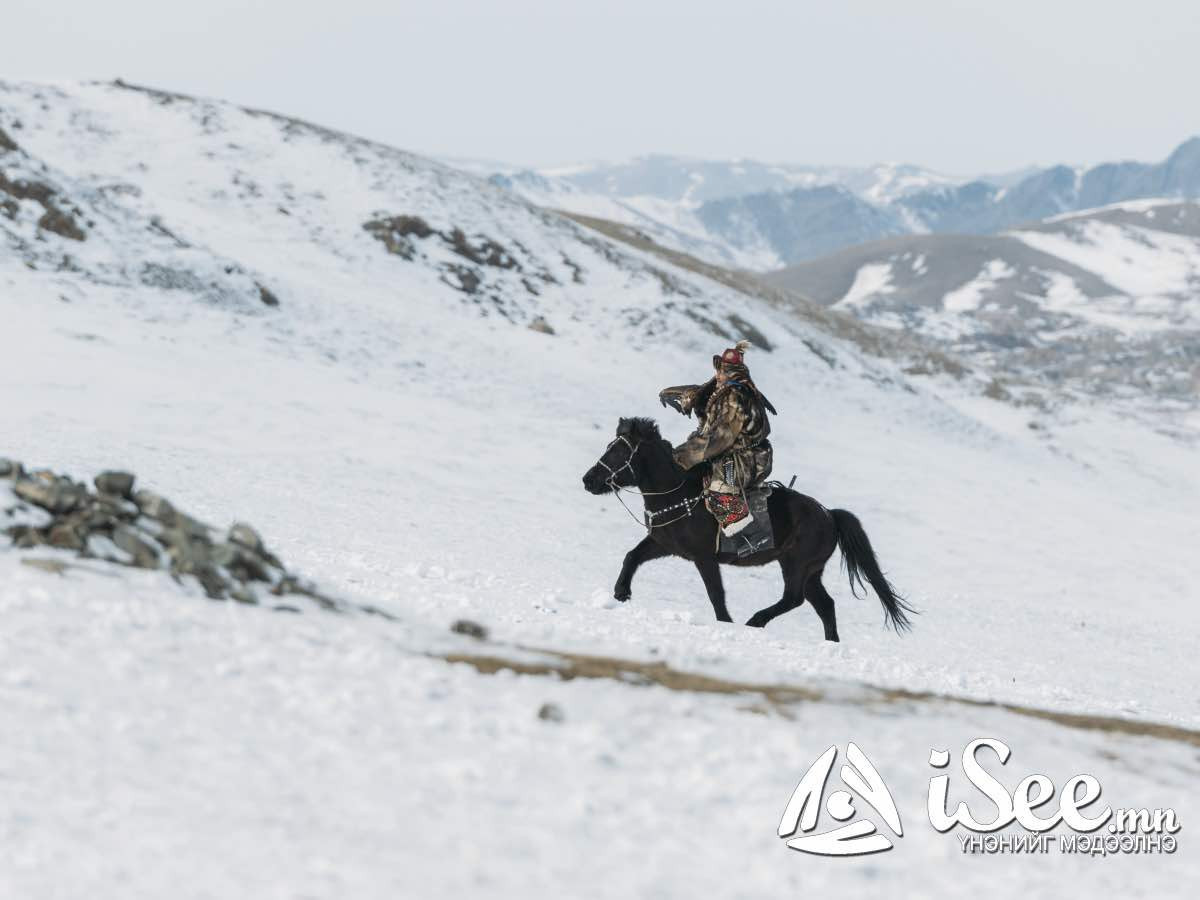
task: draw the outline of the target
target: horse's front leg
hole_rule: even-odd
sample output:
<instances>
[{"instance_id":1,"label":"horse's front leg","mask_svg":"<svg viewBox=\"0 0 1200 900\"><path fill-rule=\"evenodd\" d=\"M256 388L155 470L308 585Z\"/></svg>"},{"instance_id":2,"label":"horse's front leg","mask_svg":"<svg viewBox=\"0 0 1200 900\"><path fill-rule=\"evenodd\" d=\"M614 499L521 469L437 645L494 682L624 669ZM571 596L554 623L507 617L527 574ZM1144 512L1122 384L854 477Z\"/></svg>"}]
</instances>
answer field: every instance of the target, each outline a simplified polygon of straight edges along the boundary
<instances>
[{"instance_id":1,"label":"horse's front leg","mask_svg":"<svg viewBox=\"0 0 1200 900\"><path fill-rule=\"evenodd\" d=\"M719 566L714 558L693 560L695 565L703 580L718 621L725 622L732 621L726 605L724 588Z\"/></svg>"},{"instance_id":2,"label":"horse's front leg","mask_svg":"<svg viewBox=\"0 0 1200 900\"><path fill-rule=\"evenodd\" d=\"M647 561L669 555L669 552L654 540L648 535L626 554L621 571L614 587L614 598L623 602L629 600L631 596L631 584L633 576L640 565Z\"/></svg>"}]
</instances>

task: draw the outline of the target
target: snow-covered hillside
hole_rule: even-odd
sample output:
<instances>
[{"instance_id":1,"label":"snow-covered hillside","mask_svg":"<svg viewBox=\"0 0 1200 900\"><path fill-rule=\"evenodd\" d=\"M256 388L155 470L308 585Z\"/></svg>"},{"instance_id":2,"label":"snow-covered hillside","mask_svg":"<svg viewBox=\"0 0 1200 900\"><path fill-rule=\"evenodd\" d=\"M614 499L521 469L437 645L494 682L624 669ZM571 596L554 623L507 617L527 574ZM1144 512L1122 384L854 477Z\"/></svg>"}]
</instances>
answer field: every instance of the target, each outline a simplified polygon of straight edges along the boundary
<instances>
[{"instance_id":1,"label":"snow-covered hillside","mask_svg":"<svg viewBox=\"0 0 1200 900\"><path fill-rule=\"evenodd\" d=\"M1104 889L1165 894L1200 877L1197 855L973 859L923 822L928 750L995 735L1014 745L1010 788L1027 772L1096 773L1113 805L1175 807L1187 838L1198 815L1194 563L1200 488L1191 447L1088 406L1037 411L990 399L948 377L925 377L774 305L529 205L510 193L429 160L278 116L119 84L0 85L0 304L0 455L85 476L122 466L208 523L252 520L281 559L331 592L399 620L310 610L297 615L206 599L162 574L88 565L56 575L20 562L62 551L0 547L0 763L3 896L691 896L761 896L814 890L920 896L987 895L998 883L1031 896ZM760 630L715 623L693 567L675 559L647 564L625 605L610 596L621 557L643 534L614 501L588 496L579 483L623 415L658 415L666 436L683 439L690 425L657 406L658 388L706 377L710 354L748 336L755 379L781 412L773 424L776 476L861 518L889 575L922 612L910 637L885 632L875 600L855 600L830 567L843 644L826 644L807 605ZM782 809L805 768L832 743L859 742L888 778L906 830L895 851L857 861L794 854L775 835ZM735 620L779 599L780 577L774 567L725 575ZM538 673L579 653L601 657L559 679ZM449 631L456 619L479 621L491 632L483 642Z\"/></svg>"},{"instance_id":2,"label":"snow-covered hillside","mask_svg":"<svg viewBox=\"0 0 1200 900\"><path fill-rule=\"evenodd\" d=\"M552 210L566 211L635 227L663 246L688 253L702 259L732 267L753 270L774 268L780 265L778 254L764 245L739 246L709 234L697 213L695 204L670 200L652 195L617 196L601 193L588 193L568 179L526 170L507 174L492 174L488 179L493 185L510 191L533 204Z\"/></svg>"},{"instance_id":3,"label":"snow-covered hillside","mask_svg":"<svg viewBox=\"0 0 1200 900\"><path fill-rule=\"evenodd\" d=\"M82 99L60 87L6 87L2 96L12 148L3 157L9 205L0 223L10 250L5 262L11 277L54 288L69 303L117 292L151 316L190 317L194 308L235 313L276 336L327 354L353 353L359 366L406 344L411 348L387 365L417 366L424 319L453 305L472 315L525 325L547 315L562 333L626 332L620 327L636 319L646 340L653 337L690 296L688 316L702 317L711 301L629 254L622 254L571 222L533 209L509 194L414 156L270 115L160 93L109 86L88 86ZM35 193L50 193L79 233L62 237L41 222L49 208ZM407 332L383 326L404 297ZM156 309L164 292L180 300L167 309Z\"/></svg>"},{"instance_id":4,"label":"snow-covered hillside","mask_svg":"<svg viewBox=\"0 0 1200 900\"><path fill-rule=\"evenodd\" d=\"M1122 397L1145 405L1178 404L1192 409L1200 397L1200 205L1168 200L1133 201L1057 217L997 236L930 235L898 238L863 245L765 276L768 282L857 315L865 321L942 340L955 353L1033 380L1052 380L1082 393Z\"/></svg>"}]
</instances>

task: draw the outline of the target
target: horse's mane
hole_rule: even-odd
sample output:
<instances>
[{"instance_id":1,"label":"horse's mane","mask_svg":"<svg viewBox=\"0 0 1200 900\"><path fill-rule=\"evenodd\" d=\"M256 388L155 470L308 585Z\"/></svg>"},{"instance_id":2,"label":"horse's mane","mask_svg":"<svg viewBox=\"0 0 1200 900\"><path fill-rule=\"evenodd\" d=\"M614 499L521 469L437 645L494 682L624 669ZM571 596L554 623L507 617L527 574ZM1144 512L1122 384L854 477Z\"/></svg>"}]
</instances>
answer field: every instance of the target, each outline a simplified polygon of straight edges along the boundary
<instances>
[{"instance_id":1,"label":"horse's mane","mask_svg":"<svg viewBox=\"0 0 1200 900\"><path fill-rule=\"evenodd\" d=\"M635 417L628 420L630 427L630 434L639 439L647 441L658 441L663 439L656 421L647 417Z\"/></svg>"},{"instance_id":2,"label":"horse's mane","mask_svg":"<svg viewBox=\"0 0 1200 900\"><path fill-rule=\"evenodd\" d=\"M640 442L649 448L655 448L663 455L670 466L681 472L673 458L671 442L662 437L657 421L647 417L635 417L622 420L622 426L628 426L628 435L633 439ZM687 472L689 476L694 475L699 478L700 466Z\"/></svg>"}]
</instances>

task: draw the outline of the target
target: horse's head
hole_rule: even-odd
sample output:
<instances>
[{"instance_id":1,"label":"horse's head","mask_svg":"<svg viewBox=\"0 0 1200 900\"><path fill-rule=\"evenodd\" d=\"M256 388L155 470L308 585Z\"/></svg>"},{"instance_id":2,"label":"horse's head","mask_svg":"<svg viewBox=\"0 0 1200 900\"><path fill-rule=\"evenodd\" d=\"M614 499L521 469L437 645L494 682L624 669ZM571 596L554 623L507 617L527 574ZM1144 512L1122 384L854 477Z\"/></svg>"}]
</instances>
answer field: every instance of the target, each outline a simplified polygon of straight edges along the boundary
<instances>
[{"instance_id":1,"label":"horse's head","mask_svg":"<svg viewBox=\"0 0 1200 900\"><path fill-rule=\"evenodd\" d=\"M657 426L652 420L640 418L621 418L614 437L599 460L583 475L583 484L586 490L595 495L600 495L610 492L616 488L625 488L637 486L641 479L645 462L645 453L651 445L663 442Z\"/></svg>"}]
</instances>

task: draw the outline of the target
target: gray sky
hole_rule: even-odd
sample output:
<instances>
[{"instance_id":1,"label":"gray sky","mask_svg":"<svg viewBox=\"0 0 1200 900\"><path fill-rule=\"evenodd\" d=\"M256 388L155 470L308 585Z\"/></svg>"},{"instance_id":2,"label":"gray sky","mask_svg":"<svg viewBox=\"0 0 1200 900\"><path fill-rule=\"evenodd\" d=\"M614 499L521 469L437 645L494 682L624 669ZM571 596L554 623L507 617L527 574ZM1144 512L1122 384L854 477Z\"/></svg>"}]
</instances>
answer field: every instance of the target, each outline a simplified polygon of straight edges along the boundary
<instances>
[{"instance_id":1,"label":"gray sky","mask_svg":"<svg viewBox=\"0 0 1200 900\"><path fill-rule=\"evenodd\" d=\"M855 165L885 160L912 162L959 174L1013 169L1027 164L1161 158L1185 138L1200 133L1200 4L1193 0L990 0L986 3L939 0L776 2L500 0L496 2L343 0L320 4L271 0L115 0L47 3L43 0L5 0L0 15L0 78L116 78L273 109L424 153L543 164L664 152L706 157Z\"/></svg>"}]
</instances>

